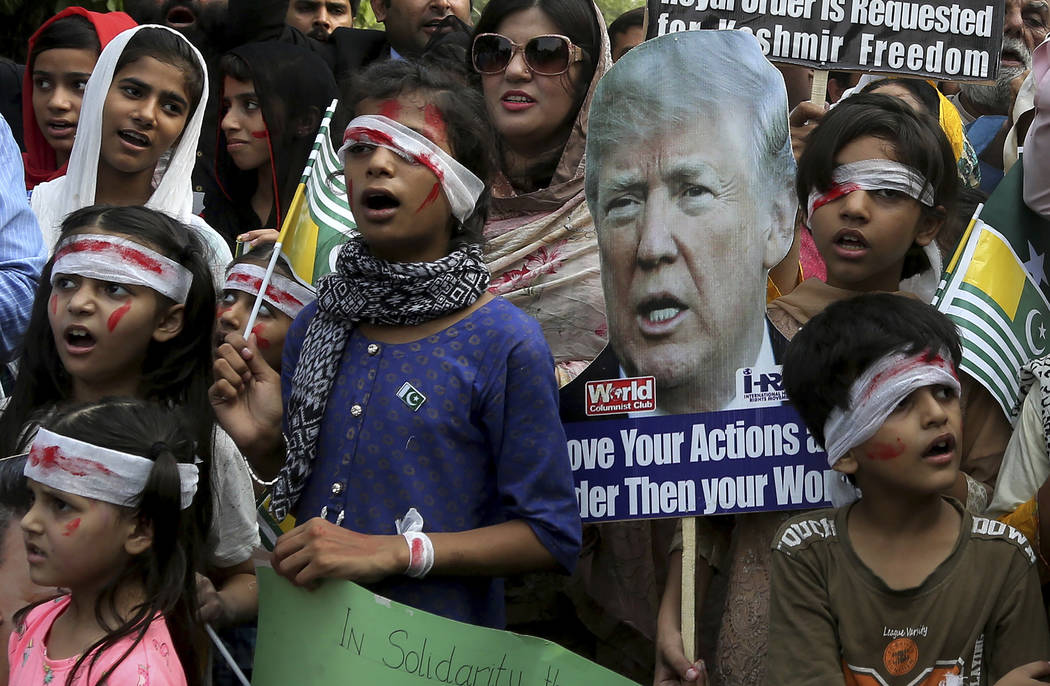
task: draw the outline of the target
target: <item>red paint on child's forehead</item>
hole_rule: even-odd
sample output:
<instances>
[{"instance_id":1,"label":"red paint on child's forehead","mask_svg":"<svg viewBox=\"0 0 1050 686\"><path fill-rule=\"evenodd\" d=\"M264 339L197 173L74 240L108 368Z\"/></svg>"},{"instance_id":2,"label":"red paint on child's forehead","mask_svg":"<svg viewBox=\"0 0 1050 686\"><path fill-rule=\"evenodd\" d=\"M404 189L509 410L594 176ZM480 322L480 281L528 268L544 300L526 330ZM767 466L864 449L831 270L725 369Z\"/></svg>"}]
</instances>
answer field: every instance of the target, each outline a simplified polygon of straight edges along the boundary
<instances>
[{"instance_id":1,"label":"red paint on child's forehead","mask_svg":"<svg viewBox=\"0 0 1050 686\"><path fill-rule=\"evenodd\" d=\"M395 120L399 120L402 108L401 103L395 99L388 99L379 103L379 114L389 119Z\"/></svg>"},{"instance_id":2,"label":"red paint on child's forehead","mask_svg":"<svg viewBox=\"0 0 1050 686\"><path fill-rule=\"evenodd\" d=\"M424 135L431 140L441 146L447 146L447 125L443 115L438 107L431 103L427 103L424 108L424 118L425 122Z\"/></svg>"}]
</instances>

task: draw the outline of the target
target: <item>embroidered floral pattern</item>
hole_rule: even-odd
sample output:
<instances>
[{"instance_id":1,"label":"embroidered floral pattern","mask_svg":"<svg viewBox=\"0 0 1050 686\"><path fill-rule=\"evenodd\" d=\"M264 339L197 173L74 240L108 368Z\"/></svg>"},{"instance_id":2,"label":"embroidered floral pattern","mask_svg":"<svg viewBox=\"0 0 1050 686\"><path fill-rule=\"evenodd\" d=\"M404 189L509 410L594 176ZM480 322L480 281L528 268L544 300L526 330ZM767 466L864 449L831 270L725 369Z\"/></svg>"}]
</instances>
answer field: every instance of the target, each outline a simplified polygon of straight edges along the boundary
<instances>
[{"instance_id":1,"label":"embroidered floral pattern","mask_svg":"<svg viewBox=\"0 0 1050 686\"><path fill-rule=\"evenodd\" d=\"M525 258L521 268L507 270L490 284L488 291L500 295L528 287L541 276L557 273L564 259L564 249L568 242L566 238L549 245L541 246Z\"/></svg>"}]
</instances>

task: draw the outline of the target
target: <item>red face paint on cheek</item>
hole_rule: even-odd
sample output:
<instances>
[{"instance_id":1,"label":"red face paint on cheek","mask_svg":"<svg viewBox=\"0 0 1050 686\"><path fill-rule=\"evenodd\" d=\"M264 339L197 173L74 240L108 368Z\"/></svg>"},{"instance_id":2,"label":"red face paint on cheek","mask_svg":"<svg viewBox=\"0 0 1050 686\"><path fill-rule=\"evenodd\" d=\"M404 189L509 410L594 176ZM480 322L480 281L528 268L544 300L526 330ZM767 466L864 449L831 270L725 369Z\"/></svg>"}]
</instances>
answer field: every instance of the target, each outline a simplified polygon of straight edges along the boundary
<instances>
[{"instance_id":1,"label":"red face paint on cheek","mask_svg":"<svg viewBox=\"0 0 1050 686\"><path fill-rule=\"evenodd\" d=\"M435 104L427 104L424 108L424 117L425 121L424 134L427 138L440 145L447 146L447 125L441 112Z\"/></svg>"},{"instance_id":2,"label":"red face paint on cheek","mask_svg":"<svg viewBox=\"0 0 1050 686\"><path fill-rule=\"evenodd\" d=\"M256 336L256 342L259 349L264 350L269 348L271 344L266 338L261 335L263 324L257 324L250 332Z\"/></svg>"},{"instance_id":3,"label":"red face paint on cheek","mask_svg":"<svg viewBox=\"0 0 1050 686\"><path fill-rule=\"evenodd\" d=\"M109 316L107 323L108 331L113 332L121 320L131 307L131 300L129 299Z\"/></svg>"},{"instance_id":4,"label":"red face paint on cheek","mask_svg":"<svg viewBox=\"0 0 1050 686\"><path fill-rule=\"evenodd\" d=\"M229 312L232 308L228 306L225 306L219 303L216 307L216 319L221 318L225 313Z\"/></svg>"},{"instance_id":5,"label":"red face paint on cheek","mask_svg":"<svg viewBox=\"0 0 1050 686\"><path fill-rule=\"evenodd\" d=\"M386 100L380 103L379 113L380 115L393 120L398 120L401 112L401 104L396 100Z\"/></svg>"},{"instance_id":6,"label":"red face paint on cheek","mask_svg":"<svg viewBox=\"0 0 1050 686\"><path fill-rule=\"evenodd\" d=\"M57 294L52 294L49 300L49 306L51 314L53 315L57 314Z\"/></svg>"},{"instance_id":7,"label":"red face paint on cheek","mask_svg":"<svg viewBox=\"0 0 1050 686\"><path fill-rule=\"evenodd\" d=\"M891 444L887 444L877 443L871 446L866 455L867 459L883 461L895 459L905 452L906 448L902 440L898 437L895 443Z\"/></svg>"},{"instance_id":8,"label":"red face paint on cheek","mask_svg":"<svg viewBox=\"0 0 1050 686\"><path fill-rule=\"evenodd\" d=\"M269 135L268 130L264 130L260 131L254 131L249 133L253 138L260 139L266 139Z\"/></svg>"},{"instance_id":9,"label":"red face paint on cheek","mask_svg":"<svg viewBox=\"0 0 1050 686\"><path fill-rule=\"evenodd\" d=\"M69 536L75 532L81 523L81 519L79 518L73 520L65 525L65 532L62 536Z\"/></svg>"},{"instance_id":10,"label":"red face paint on cheek","mask_svg":"<svg viewBox=\"0 0 1050 686\"><path fill-rule=\"evenodd\" d=\"M427 197L423 201L417 210L417 214L422 211L431 204L436 201L441 191L441 187L439 183L435 183Z\"/></svg>"}]
</instances>

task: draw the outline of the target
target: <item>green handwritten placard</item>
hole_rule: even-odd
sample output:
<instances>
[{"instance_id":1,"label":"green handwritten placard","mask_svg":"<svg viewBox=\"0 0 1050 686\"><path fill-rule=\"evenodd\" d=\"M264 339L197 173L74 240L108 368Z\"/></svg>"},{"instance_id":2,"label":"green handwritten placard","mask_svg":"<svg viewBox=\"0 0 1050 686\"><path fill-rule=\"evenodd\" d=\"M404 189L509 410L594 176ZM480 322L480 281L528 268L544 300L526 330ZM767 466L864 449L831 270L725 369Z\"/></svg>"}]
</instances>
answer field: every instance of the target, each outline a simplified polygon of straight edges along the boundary
<instances>
[{"instance_id":1,"label":"green handwritten placard","mask_svg":"<svg viewBox=\"0 0 1050 686\"><path fill-rule=\"evenodd\" d=\"M633 686L639 685L546 640L460 623L387 600L355 584L343 581L327 581L313 591L297 588L267 567L257 569L260 592L260 611L252 686L330 686L334 684L361 686L419 686L423 684L451 684L457 686Z\"/></svg>"}]
</instances>

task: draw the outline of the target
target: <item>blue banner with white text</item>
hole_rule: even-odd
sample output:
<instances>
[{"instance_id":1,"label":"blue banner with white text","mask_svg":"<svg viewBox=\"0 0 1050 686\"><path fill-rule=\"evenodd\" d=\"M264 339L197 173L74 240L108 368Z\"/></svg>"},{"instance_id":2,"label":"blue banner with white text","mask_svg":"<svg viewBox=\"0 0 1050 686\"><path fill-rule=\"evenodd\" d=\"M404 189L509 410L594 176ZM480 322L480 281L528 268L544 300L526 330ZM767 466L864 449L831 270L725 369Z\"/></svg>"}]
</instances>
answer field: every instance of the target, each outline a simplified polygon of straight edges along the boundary
<instances>
[{"instance_id":1,"label":"blue banner with white text","mask_svg":"<svg viewBox=\"0 0 1050 686\"><path fill-rule=\"evenodd\" d=\"M828 480L838 477L827 465L825 453L810 435L794 409L786 404L706 413L634 417L566 423L565 427L581 518L585 522L693 516L776 510L808 509L831 506L825 495Z\"/></svg>"}]
</instances>

